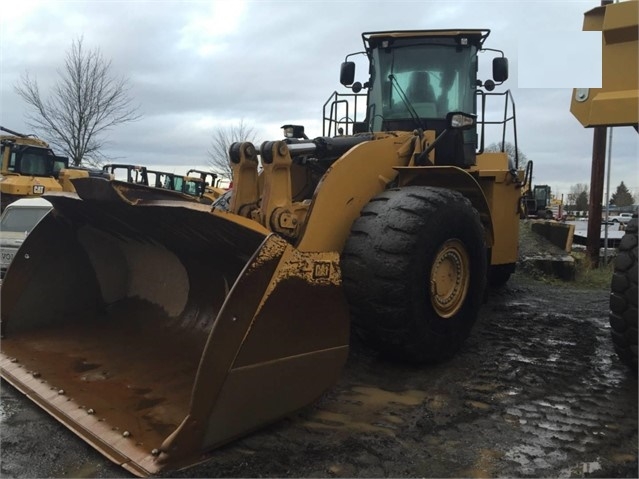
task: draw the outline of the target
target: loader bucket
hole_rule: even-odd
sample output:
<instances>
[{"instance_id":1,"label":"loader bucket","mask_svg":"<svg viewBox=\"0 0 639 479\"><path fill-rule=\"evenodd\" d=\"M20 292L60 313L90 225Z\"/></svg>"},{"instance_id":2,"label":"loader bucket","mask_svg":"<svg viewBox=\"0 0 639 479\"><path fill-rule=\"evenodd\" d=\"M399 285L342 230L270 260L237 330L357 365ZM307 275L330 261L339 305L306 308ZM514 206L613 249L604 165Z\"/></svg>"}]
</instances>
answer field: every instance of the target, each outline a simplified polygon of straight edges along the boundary
<instances>
[{"instance_id":1,"label":"loader bucket","mask_svg":"<svg viewBox=\"0 0 639 479\"><path fill-rule=\"evenodd\" d=\"M62 193L48 196L55 208L26 239L8 271L2 286L2 335L0 367L2 377L111 460L139 477L180 468L209 459L211 450L311 403L337 380L348 353L348 314L341 289L337 253L303 253L252 221L192 202L152 200L130 202L118 194L114 182L89 178L95 185L80 196Z\"/></svg>"}]
</instances>

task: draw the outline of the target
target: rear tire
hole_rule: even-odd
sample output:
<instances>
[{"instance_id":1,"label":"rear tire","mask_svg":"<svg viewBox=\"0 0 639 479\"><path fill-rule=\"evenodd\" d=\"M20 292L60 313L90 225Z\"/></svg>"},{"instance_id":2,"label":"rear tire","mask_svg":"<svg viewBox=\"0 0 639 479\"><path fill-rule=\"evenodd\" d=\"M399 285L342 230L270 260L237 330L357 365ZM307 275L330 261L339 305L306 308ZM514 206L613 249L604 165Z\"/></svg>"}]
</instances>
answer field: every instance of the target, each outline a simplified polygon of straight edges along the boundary
<instances>
[{"instance_id":1,"label":"rear tire","mask_svg":"<svg viewBox=\"0 0 639 479\"><path fill-rule=\"evenodd\" d=\"M621 361L637 372L638 356L637 342L638 330L638 311L637 307L638 285L638 218L633 218L628 224L618 249L618 254L615 260L613 277L611 282L610 309L609 319L613 344L616 352Z\"/></svg>"},{"instance_id":2,"label":"rear tire","mask_svg":"<svg viewBox=\"0 0 639 479\"><path fill-rule=\"evenodd\" d=\"M342 255L343 283L353 319L353 332L367 344L391 357L416 362L436 362L448 359L459 350L477 317L486 284L487 268L487 254L483 229L478 213L464 196L457 192L442 188L410 186L386 191L371 200L354 223Z\"/></svg>"}]
</instances>

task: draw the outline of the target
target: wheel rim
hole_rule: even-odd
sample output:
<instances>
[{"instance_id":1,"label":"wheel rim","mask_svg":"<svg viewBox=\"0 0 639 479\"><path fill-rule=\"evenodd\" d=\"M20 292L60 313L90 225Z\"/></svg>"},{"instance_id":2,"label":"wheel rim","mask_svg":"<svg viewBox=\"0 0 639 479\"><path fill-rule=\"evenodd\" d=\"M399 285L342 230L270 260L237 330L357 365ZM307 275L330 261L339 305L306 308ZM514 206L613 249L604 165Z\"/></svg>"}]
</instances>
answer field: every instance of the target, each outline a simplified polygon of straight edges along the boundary
<instances>
[{"instance_id":1,"label":"wheel rim","mask_svg":"<svg viewBox=\"0 0 639 479\"><path fill-rule=\"evenodd\" d=\"M440 317L449 318L456 314L462 306L468 291L470 275L470 263L468 253L463 243L455 238L445 242L436 253L430 276L430 294L432 306Z\"/></svg>"}]
</instances>

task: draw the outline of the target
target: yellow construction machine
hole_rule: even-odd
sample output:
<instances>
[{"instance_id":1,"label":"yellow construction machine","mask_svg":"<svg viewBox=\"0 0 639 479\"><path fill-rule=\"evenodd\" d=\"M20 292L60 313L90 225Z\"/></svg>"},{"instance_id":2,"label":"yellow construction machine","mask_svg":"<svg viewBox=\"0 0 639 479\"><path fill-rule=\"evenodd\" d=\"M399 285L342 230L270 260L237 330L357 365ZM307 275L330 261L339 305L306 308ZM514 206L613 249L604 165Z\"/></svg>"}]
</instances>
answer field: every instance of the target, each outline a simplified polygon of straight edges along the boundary
<instances>
[{"instance_id":1,"label":"yellow construction machine","mask_svg":"<svg viewBox=\"0 0 639 479\"><path fill-rule=\"evenodd\" d=\"M611 3L597 7L585 13L583 31L602 31L602 87L593 89L583 88L574 88L570 110L584 127L607 127L632 126L639 132L639 1L632 0L616 3ZM636 213L628 224L618 249L611 286L609 321L614 348L620 359L637 373L638 355L637 348L639 315L637 306L638 262L638 221Z\"/></svg>"},{"instance_id":2,"label":"yellow construction machine","mask_svg":"<svg viewBox=\"0 0 639 479\"><path fill-rule=\"evenodd\" d=\"M78 167L70 168L68 164L68 158L55 155L46 142L32 135L25 135L0 126L0 130L10 134L0 136L0 158L1 162L0 177L0 203L2 212L8 204L18 199L41 196L45 193L56 191L75 191L70 179L95 175L101 176L101 171Z\"/></svg>"},{"instance_id":3,"label":"yellow construction machine","mask_svg":"<svg viewBox=\"0 0 639 479\"><path fill-rule=\"evenodd\" d=\"M194 169L187 170L187 176L191 177L198 175L205 184L204 192L203 196L214 201L223 195L227 190L220 185L221 180L216 173Z\"/></svg>"},{"instance_id":4,"label":"yellow construction machine","mask_svg":"<svg viewBox=\"0 0 639 479\"><path fill-rule=\"evenodd\" d=\"M387 356L415 362L435 362L448 359L461 347L478 315L489 275L496 282L506 281L517 260L519 209L523 171L503 153L483 153L486 102L499 101L507 105L501 127L515 124L511 93L491 91L508 76L504 53L482 49L489 30L470 29L363 33L369 76L363 85L355 80L355 64L347 59L342 66L341 83L354 93L334 93L325 108L325 135L314 139L298 138L264 142L259 150L249 142L232 144L229 154L233 169L231 201L208 206L192 202L126 198L123 183L93 177L73 180L78 195L47 194L55 209L27 237L2 286L1 376L110 459L140 477L204 461L215 448L310 404L335 383L348 356L350 329ZM483 55L492 56L493 79L478 81L478 59ZM355 105L346 116L339 108L364 102L365 117L358 119Z\"/></svg>"},{"instance_id":5,"label":"yellow construction machine","mask_svg":"<svg viewBox=\"0 0 639 479\"><path fill-rule=\"evenodd\" d=\"M113 177L117 183L116 190L130 202L135 202L165 199L165 200L192 201L210 205L227 191L219 187L214 180L218 177L214 173L191 169L184 175L149 169L145 166L128 164L108 164L103 166L103 171Z\"/></svg>"},{"instance_id":6,"label":"yellow construction machine","mask_svg":"<svg viewBox=\"0 0 639 479\"><path fill-rule=\"evenodd\" d=\"M149 169L145 166L126 164L109 164L102 167L103 171L113 176L118 183L117 190L129 201L143 201L164 199L171 200L193 201L210 205L221 195L217 191L213 192L202 176L191 176L192 169L186 176L173 173Z\"/></svg>"}]
</instances>

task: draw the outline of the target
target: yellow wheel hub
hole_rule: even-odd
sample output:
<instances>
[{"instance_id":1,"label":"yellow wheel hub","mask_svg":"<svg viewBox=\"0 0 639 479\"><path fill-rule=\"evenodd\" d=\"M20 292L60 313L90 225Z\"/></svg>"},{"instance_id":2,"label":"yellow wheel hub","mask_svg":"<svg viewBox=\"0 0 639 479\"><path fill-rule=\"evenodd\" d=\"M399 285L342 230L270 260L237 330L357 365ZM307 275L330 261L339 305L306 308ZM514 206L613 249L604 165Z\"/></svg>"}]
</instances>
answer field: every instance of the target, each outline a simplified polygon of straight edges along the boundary
<instances>
[{"instance_id":1,"label":"yellow wheel hub","mask_svg":"<svg viewBox=\"0 0 639 479\"><path fill-rule=\"evenodd\" d=\"M444 318L449 318L459 311L464 302L468 291L470 275L470 263L468 254L462 242L456 239L452 239L445 242L437 252L431 269L430 280L430 292L431 302L438 315Z\"/></svg>"}]
</instances>

